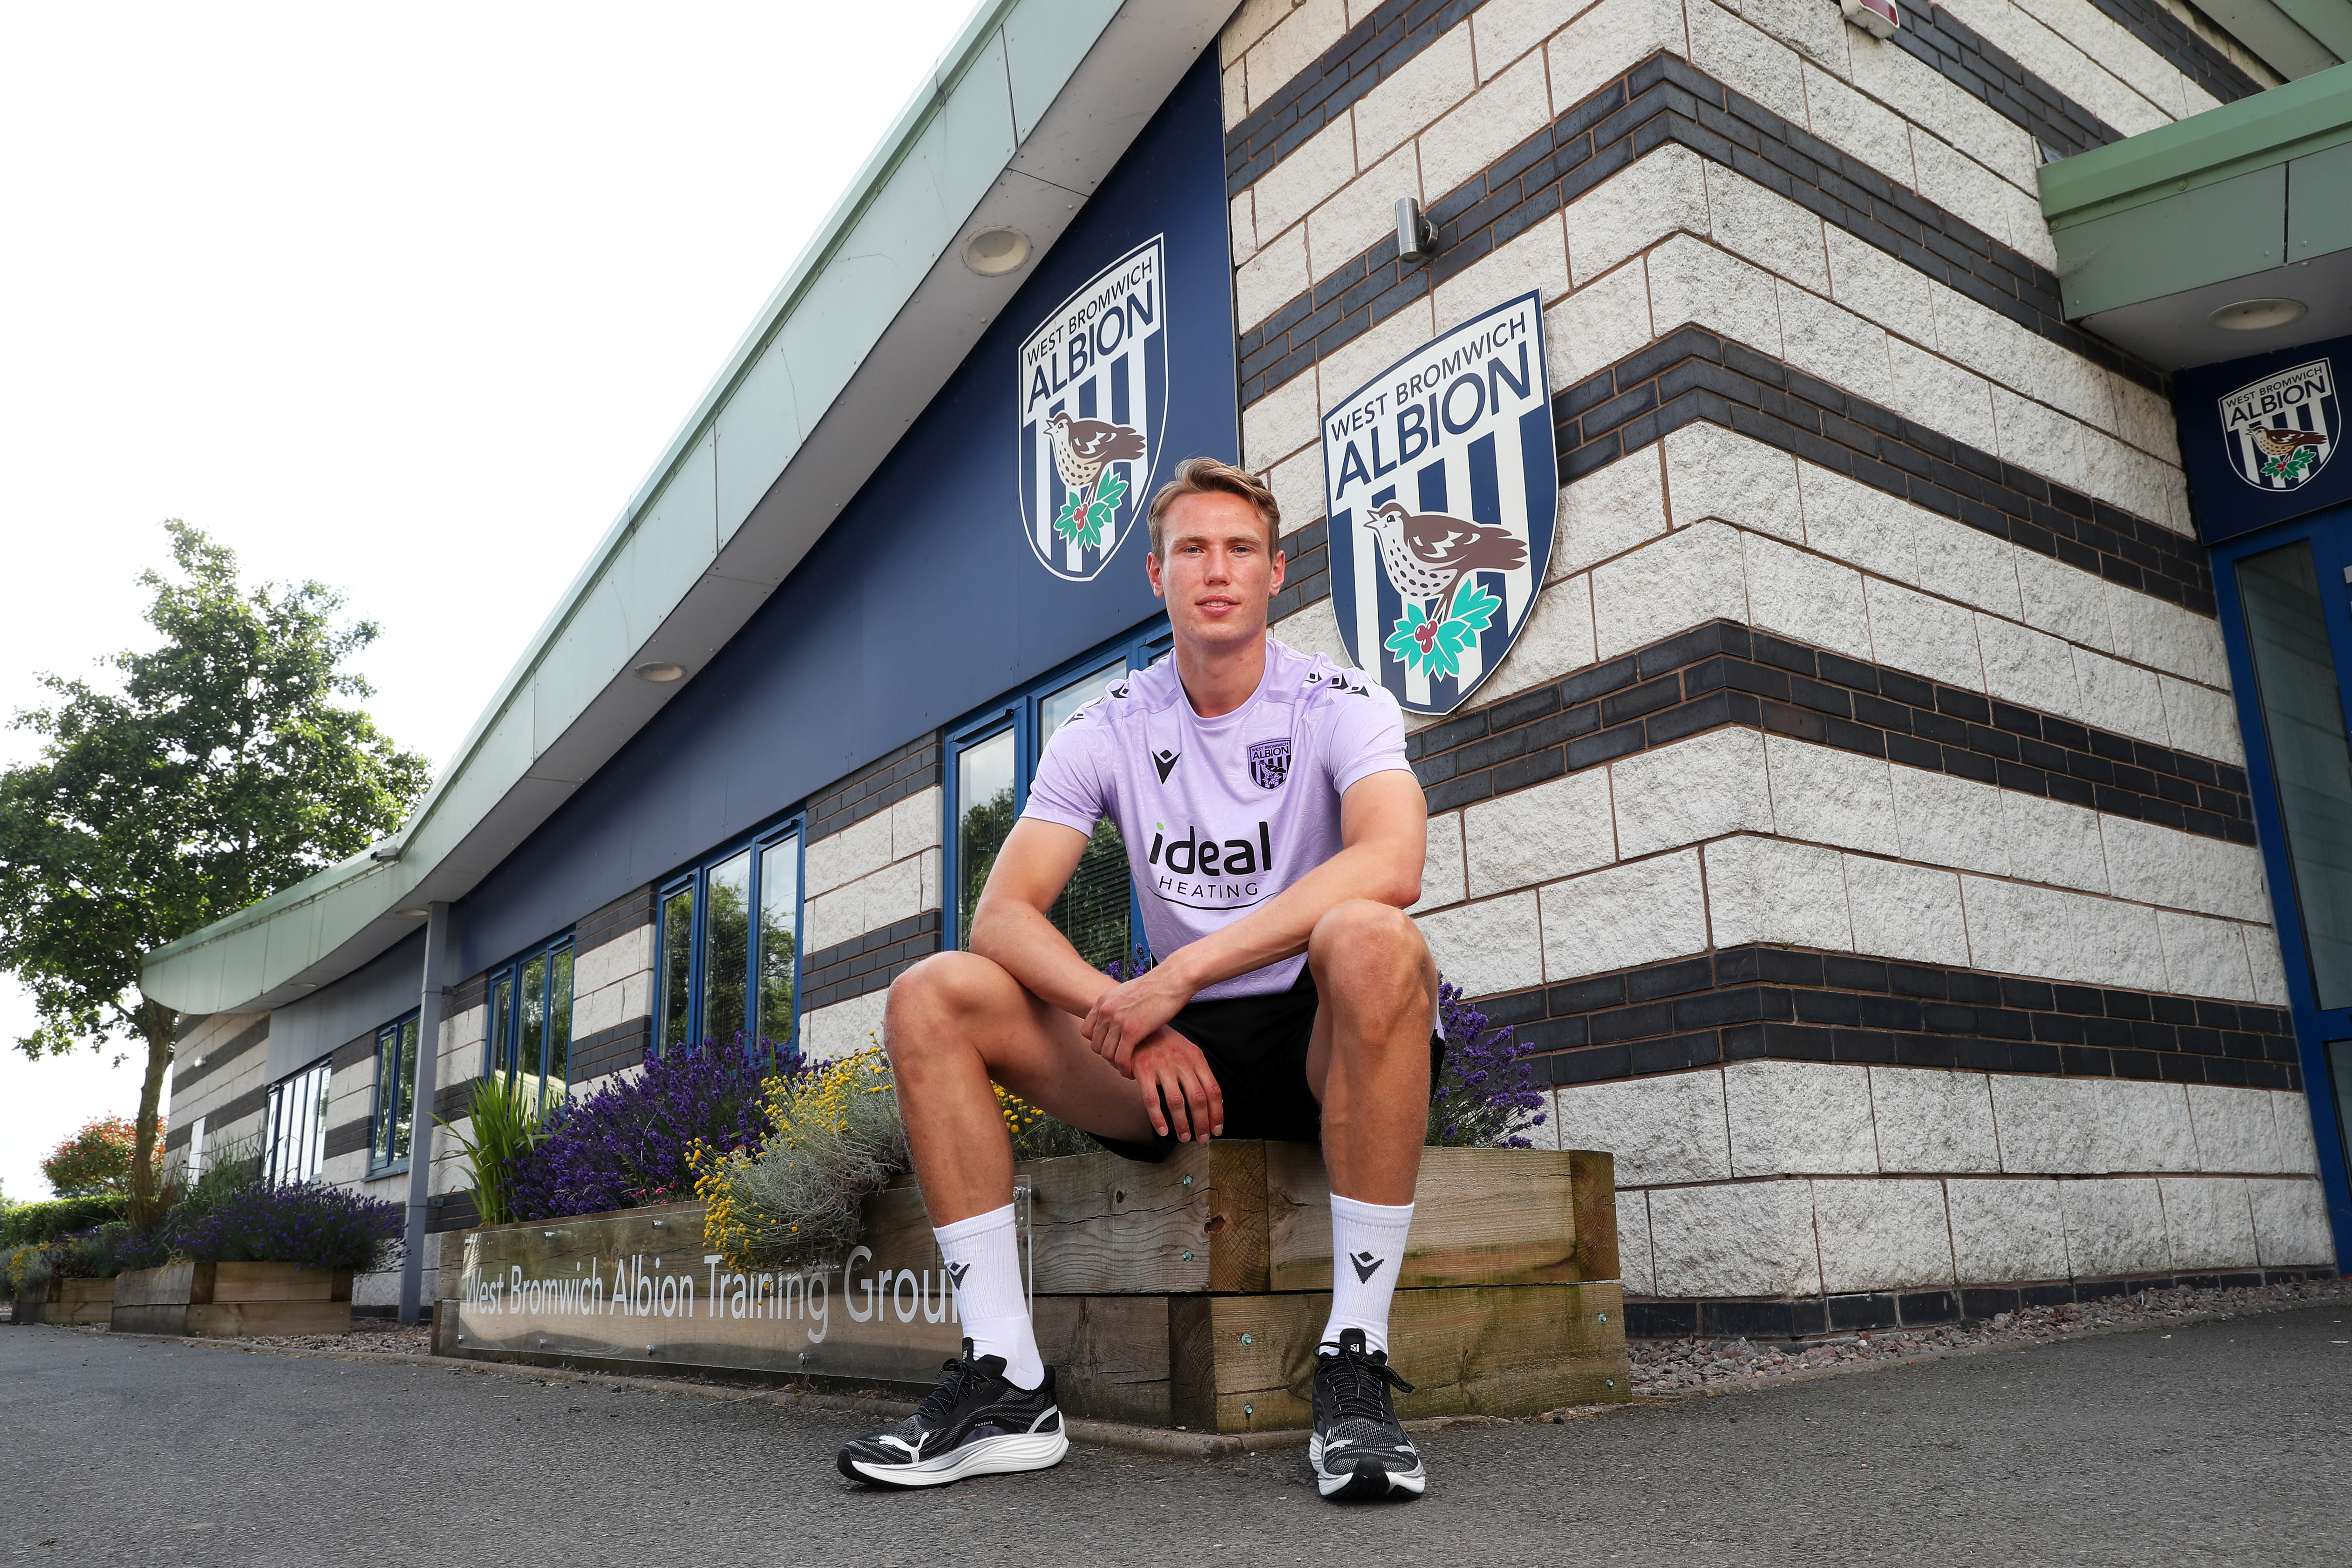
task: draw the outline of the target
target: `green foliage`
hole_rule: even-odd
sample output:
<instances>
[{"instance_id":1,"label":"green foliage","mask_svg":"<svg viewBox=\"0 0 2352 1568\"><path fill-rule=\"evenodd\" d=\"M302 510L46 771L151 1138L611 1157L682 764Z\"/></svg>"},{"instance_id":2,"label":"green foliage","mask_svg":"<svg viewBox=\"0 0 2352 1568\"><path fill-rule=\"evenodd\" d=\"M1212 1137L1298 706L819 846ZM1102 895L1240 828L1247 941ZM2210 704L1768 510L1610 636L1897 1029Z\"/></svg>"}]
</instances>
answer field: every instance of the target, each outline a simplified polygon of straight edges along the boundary
<instances>
[{"instance_id":1,"label":"green foliage","mask_svg":"<svg viewBox=\"0 0 2352 1568\"><path fill-rule=\"evenodd\" d=\"M536 1144L544 1110L541 1098L508 1082L505 1074L495 1074L477 1084L470 1110L471 1135L458 1131L446 1119L435 1119L466 1150L472 1174L472 1196L483 1225L510 1223L514 1218L508 1191L518 1163Z\"/></svg>"},{"instance_id":2,"label":"green foliage","mask_svg":"<svg viewBox=\"0 0 2352 1568\"><path fill-rule=\"evenodd\" d=\"M1468 581L1455 592L1449 614L1433 621L1418 603L1408 603L1383 647L1413 671L1427 670L1448 678L1459 676L1463 655L1475 638L1488 627L1500 603L1479 584Z\"/></svg>"},{"instance_id":3,"label":"green foliage","mask_svg":"<svg viewBox=\"0 0 2352 1568\"><path fill-rule=\"evenodd\" d=\"M195 1182L173 1195L163 1231L169 1231L206 1217L243 1194L263 1184L264 1134L257 1132L241 1139L225 1141L213 1146L205 1156L205 1167Z\"/></svg>"},{"instance_id":4,"label":"green foliage","mask_svg":"<svg viewBox=\"0 0 2352 1568\"><path fill-rule=\"evenodd\" d=\"M129 1226L120 1222L111 1222L65 1237L52 1245L53 1267L59 1279L110 1279L121 1272L126 1264L121 1250L132 1238Z\"/></svg>"},{"instance_id":5,"label":"green foliage","mask_svg":"<svg viewBox=\"0 0 2352 1568\"><path fill-rule=\"evenodd\" d=\"M141 955L356 853L395 826L429 782L425 758L400 751L353 702L373 693L345 665L379 635L373 623L334 625L343 596L318 583L242 587L234 553L176 519L167 523L175 574L142 573L153 598L145 618L160 643L104 660L113 678L103 684L42 675L53 705L17 715L15 724L40 737L40 756L0 773L0 970L14 973L34 998L37 1025L16 1044L31 1058L135 1038L146 1047L147 1065L131 1170L137 1205L152 1221L156 1110L177 1024L173 1010L139 994Z\"/></svg>"},{"instance_id":6,"label":"green foliage","mask_svg":"<svg viewBox=\"0 0 2352 1568\"><path fill-rule=\"evenodd\" d=\"M110 1193L128 1194L131 1189L131 1170L136 1142L136 1123L119 1115L92 1119L41 1162L42 1173L58 1196L75 1197Z\"/></svg>"},{"instance_id":7,"label":"green foliage","mask_svg":"<svg viewBox=\"0 0 2352 1568\"><path fill-rule=\"evenodd\" d=\"M0 1281L5 1281L8 1295L18 1300L45 1300L55 1268L54 1243L20 1244L0 1253Z\"/></svg>"},{"instance_id":8,"label":"green foliage","mask_svg":"<svg viewBox=\"0 0 2352 1568\"><path fill-rule=\"evenodd\" d=\"M126 1205L120 1194L14 1205L0 1220L0 1247L46 1243L62 1236L121 1217Z\"/></svg>"}]
</instances>

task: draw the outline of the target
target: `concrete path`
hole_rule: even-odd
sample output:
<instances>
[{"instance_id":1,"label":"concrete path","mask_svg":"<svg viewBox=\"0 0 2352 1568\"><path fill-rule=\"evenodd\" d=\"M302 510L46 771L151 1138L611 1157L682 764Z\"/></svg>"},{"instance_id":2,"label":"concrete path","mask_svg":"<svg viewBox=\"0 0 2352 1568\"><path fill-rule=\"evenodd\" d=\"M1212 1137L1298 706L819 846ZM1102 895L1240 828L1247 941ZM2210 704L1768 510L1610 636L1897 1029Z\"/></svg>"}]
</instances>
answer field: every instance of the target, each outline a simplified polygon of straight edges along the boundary
<instances>
[{"instance_id":1,"label":"concrete path","mask_svg":"<svg viewBox=\"0 0 2352 1568\"><path fill-rule=\"evenodd\" d=\"M0 1328L0 1563L544 1565L1370 1563L1448 1568L1507 1564L2147 1563L2352 1563L2352 1308L2328 1306L1972 1356L1613 1413L1564 1426L1454 1428L1428 1436L1431 1495L1414 1505L1339 1509L1315 1496L1298 1449L1213 1463L1080 1446L1058 1470L907 1496L851 1488L832 1468L835 1446L866 1423L845 1413L404 1364L291 1357L37 1328Z\"/></svg>"}]
</instances>

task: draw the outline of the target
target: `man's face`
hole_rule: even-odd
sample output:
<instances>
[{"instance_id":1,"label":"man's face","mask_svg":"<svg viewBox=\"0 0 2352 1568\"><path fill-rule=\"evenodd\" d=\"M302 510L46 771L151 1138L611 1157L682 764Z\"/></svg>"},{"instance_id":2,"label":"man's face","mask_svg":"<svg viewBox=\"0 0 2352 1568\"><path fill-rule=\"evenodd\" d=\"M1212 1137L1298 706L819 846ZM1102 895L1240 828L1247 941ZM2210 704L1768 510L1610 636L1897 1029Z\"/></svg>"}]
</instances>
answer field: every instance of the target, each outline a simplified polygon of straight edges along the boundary
<instances>
[{"instance_id":1,"label":"man's face","mask_svg":"<svg viewBox=\"0 0 2352 1568\"><path fill-rule=\"evenodd\" d=\"M1147 570L1154 593L1166 601L1171 629L1178 639L1213 647L1236 647L1265 631L1270 597L1282 587L1285 562L1280 552L1267 550L1267 527L1251 503L1234 494L1208 492L1184 496L1172 504L1164 519L1164 559L1147 555Z\"/></svg>"}]
</instances>

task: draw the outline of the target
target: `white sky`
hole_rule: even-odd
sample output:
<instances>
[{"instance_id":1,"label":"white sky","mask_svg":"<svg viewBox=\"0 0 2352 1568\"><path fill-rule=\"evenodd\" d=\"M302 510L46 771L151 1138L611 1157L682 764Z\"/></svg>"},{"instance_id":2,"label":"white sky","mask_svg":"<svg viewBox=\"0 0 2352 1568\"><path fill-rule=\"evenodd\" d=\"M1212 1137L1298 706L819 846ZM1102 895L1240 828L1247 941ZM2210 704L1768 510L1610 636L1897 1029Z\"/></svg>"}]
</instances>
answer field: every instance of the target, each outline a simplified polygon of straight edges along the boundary
<instances>
[{"instance_id":1,"label":"white sky","mask_svg":"<svg viewBox=\"0 0 2352 1568\"><path fill-rule=\"evenodd\" d=\"M361 667L379 689L372 711L397 742L445 760L845 184L963 22L971 0L898 0L882 12L794 0L627 6L574 4L9 6L0 27L0 711L37 703L37 670L75 674L142 636L137 572L166 560L161 520L182 516L238 551L248 577L311 577L340 587L384 634ZM16 1199L47 1196L37 1159L89 1117L135 1111L141 1065L89 1055L31 1065L9 1045L32 1025L27 999L0 978L0 1189ZM31 755L27 735L0 731L0 764Z\"/></svg>"}]
</instances>

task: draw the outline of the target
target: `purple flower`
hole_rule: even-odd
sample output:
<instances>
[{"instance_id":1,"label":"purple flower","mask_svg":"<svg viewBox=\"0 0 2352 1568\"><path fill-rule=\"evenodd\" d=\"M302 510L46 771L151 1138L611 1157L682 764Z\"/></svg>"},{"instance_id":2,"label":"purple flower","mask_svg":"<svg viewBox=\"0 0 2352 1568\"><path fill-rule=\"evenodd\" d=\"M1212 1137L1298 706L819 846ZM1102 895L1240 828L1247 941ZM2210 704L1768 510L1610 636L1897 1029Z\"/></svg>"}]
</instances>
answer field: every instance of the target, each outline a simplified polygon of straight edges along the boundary
<instances>
[{"instance_id":1,"label":"purple flower","mask_svg":"<svg viewBox=\"0 0 2352 1568\"><path fill-rule=\"evenodd\" d=\"M405 1212L400 1205L316 1182L257 1185L236 1194L207 1214L170 1228L171 1249L202 1262L286 1262L327 1271L368 1272L390 1267L399 1255Z\"/></svg>"},{"instance_id":2,"label":"purple flower","mask_svg":"<svg viewBox=\"0 0 2352 1568\"><path fill-rule=\"evenodd\" d=\"M1440 1024L1447 1046L1444 1068L1433 1084L1427 1142L1435 1145L1532 1148L1524 1131L1545 1123L1541 1092L1534 1086L1533 1045L1516 1042L1509 1026L1490 1028L1488 1017L1465 1000L1463 991L1440 978Z\"/></svg>"}]
</instances>

